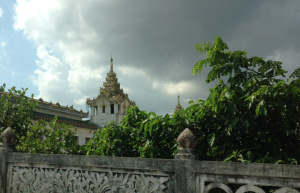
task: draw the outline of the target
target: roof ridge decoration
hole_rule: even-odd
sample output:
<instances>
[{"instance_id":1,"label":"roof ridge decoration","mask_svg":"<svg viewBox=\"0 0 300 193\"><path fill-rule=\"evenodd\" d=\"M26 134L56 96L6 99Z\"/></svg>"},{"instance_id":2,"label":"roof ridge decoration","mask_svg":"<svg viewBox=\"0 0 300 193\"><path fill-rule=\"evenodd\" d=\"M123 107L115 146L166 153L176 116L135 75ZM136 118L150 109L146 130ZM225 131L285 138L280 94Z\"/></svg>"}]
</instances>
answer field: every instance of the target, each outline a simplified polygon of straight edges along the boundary
<instances>
[{"instance_id":1,"label":"roof ridge decoration","mask_svg":"<svg viewBox=\"0 0 300 193\"><path fill-rule=\"evenodd\" d=\"M69 106L71 107L61 105L59 102L55 103L54 104L51 100L50 102L46 101L42 98L36 99L30 99L29 97L29 100L32 100L37 102L37 108L44 108L48 106L49 107L57 109L60 109L64 111L70 111L68 112L73 111L71 112L81 114L86 116L90 113L86 112L83 112L81 108L81 110L78 110L74 109L73 105ZM0 95L3 94L10 94L7 92L1 92L0 90ZM18 95L14 95L14 97L18 97Z\"/></svg>"},{"instance_id":2,"label":"roof ridge decoration","mask_svg":"<svg viewBox=\"0 0 300 193\"><path fill-rule=\"evenodd\" d=\"M86 112L83 112L82 108L81 110L79 110L75 109L72 104L70 107L68 105L66 106L61 105L59 102L55 103L55 104L51 102L53 101L48 102L43 100L43 101L38 100L34 99L34 100L38 101L38 106L36 107L41 108L43 107L40 105L52 106L52 108L56 108L66 111L83 114L83 115L87 115L90 113Z\"/></svg>"},{"instance_id":3,"label":"roof ridge decoration","mask_svg":"<svg viewBox=\"0 0 300 193\"><path fill-rule=\"evenodd\" d=\"M51 102L53 101L48 102L40 98L41 99L36 100L38 99L33 99L38 102L38 107L41 108L40 104L41 105L43 105L50 106L64 110L70 110L74 112L79 113L86 115L88 115L88 112L83 112L81 108L81 110L78 110L74 109L73 105L72 105L69 107L68 105L66 106L61 105L59 102L55 103L55 104Z\"/></svg>"}]
</instances>

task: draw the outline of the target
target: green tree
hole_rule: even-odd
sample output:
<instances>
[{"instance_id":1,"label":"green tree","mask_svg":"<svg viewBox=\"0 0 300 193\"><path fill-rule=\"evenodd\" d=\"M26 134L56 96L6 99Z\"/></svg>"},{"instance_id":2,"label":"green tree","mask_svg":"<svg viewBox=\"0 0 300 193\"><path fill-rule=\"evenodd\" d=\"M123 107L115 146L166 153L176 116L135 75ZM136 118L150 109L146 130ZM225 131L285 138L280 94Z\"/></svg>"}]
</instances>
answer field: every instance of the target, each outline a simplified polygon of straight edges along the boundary
<instances>
[{"instance_id":1,"label":"green tree","mask_svg":"<svg viewBox=\"0 0 300 193\"><path fill-rule=\"evenodd\" d=\"M133 107L128 109L125 116L118 127L115 122L111 122L107 127L102 130L97 130L92 138L87 145L87 151L88 155L118 156L131 157L163 158L173 158L177 148L176 142L175 140L183 129L183 127L177 127L175 120L170 115L160 116L152 112L149 113L142 111L137 107Z\"/></svg>"},{"instance_id":2,"label":"green tree","mask_svg":"<svg viewBox=\"0 0 300 193\"><path fill-rule=\"evenodd\" d=\"M79 154L80 147L77 145L77 141L75 137L75 133L70 129L74 126L64 124L64 123L61 124L57 122L57 117L56 117L48 123L42 119L32 124L30 128L24 136L21 136L20 141L16 148L19 152L34 153L62 154Z\"/></svg>"},{"instance_id":3,"label":"green tree","mask_svg":"<svg viewBox=\"0 0 300 193\"><path fill-rule=\"evenodd\" d=\"M0 133L8 127L11 127L14 131L17 137L16 148L19 152L40 153L53 153L57 154L61 153L78 154L85 154L85 148L77 145L74 133L69 129L73 127L63 123L59 124L56 117L48 123L43 120L38 120L34 121L35 115L35 109L37 105L37 101L33 99L33 94L30 98L26 96L27 89L18 90L14 87L5 91L6 84L0 87Z\"/></svg>"},{"instance_id":4,"label":"green tree","mask_svg":"<svg viewBox=\"0 0 300 193\"><path fill-rule=\"evenodd\" d=\"M195 44L196 50L202 54L206 53L207 58L196 63L193 69L193 74L197 74L202 72L203 67L208 66L212 68L208 75L206 80L208 83L218 79L219 83L214 88L210 89L210 94L207 100L197 102L199 107L195 114L195 121L199 125L199 129L197 133L199 137L199 143L198 152L202 159L215 160L257 162L284 163L298 163L300 160L299 121L300 113L299 109L300 103L300 91L299 68L286 80L285 75L287 72L281 67L282 62L269 60L267 62L260 57L247 57L247 52L243 51L228 51L228 45L218 36L213 43Z\"/></svg>"},{"instance_id":5,"label":"green tree","mask_svg":"<svg viewBox=\"0 0 300 193\"><path fill-rule=\"evenodd\" d=\"M0 88L0 134L5 128L9 127L13 128L18 138L26 134L31 125L31 121L34 117L35 109L37 102L33 100L33 94L31 97L27 97L26 94L27 89L17 90L14 86L6 92L5 89L6 85L4 84Z\"/></svg>"}]
</instances>

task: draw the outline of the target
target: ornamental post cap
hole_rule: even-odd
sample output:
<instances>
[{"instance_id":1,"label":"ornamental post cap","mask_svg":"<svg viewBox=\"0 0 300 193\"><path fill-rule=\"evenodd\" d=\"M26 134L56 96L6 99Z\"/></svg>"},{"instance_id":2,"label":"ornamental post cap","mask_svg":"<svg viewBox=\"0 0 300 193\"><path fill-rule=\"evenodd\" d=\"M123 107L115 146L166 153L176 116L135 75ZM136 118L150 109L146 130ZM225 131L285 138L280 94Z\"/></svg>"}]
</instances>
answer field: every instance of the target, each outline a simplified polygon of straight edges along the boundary
<instances>
[{"instance_id":1,"label":"ornamental post cap","mask_svg":"<svg viewBox=\"0 0 300 193\"><path fill-rule=\"evenodd\" d=\"M15 150L15 146L16 136L11 127L8 127L8 128L4 130L0 137L2 142L5 148L6 147L9 151L13 151Z\"/></svg>"},{"instance_id":2,"label":"ornamental post cap","mask_svg":"<svg viewBox=\"0 0 300 193\"><path fill-rule=\"evenodd\" d=\"M195 147L197 143L196 136L187 128L178 136L177 141L180 148L195 148Z\"/></svg>"}]
</instances>

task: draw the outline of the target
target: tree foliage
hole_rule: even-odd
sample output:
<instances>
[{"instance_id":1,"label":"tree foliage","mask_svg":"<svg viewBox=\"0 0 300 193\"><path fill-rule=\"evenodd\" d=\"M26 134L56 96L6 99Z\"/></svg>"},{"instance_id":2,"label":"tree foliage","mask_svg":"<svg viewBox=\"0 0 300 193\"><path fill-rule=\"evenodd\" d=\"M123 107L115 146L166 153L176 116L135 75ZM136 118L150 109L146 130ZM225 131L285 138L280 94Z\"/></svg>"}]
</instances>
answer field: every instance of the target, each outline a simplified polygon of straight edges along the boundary
<instances>
[{"instance_id":1,"label":"tree foliage","mask_svg":"<svg viewBox=\"0 0 300 193\"><path fill-rule=\"evenodd\" d=\"M65 153L74 154L85 154L85 148L78 145L75 137L75 133L70 130L72 126L63 123L61 124L57 122L57 117L48 123L43 120L35 120L35 109L38 103L33 98L33 94L30 98L26 96L27 89L18 90L14 87L5 91L6 84L0 87L0 133L8 127L11 127L14 131L17 137L16 146L17 151L31 153L41 153L58 154Z\"/></svg>"},{"instance_id":2,"label":"tree foliage","mask_svg":"<svg viewBox=\"0 0 300 193\"><path fill-rule=\"evenodd\" d=\"M123 156L167 158L173 158L177 151L177 144L175 140L184 128L190 128L197 137L198 143L196 148L198 156L201 160L212 160L254 162L283 163L297 164L300 160L299 121L300 91L299 68L292 73L289 78L285 78L286 72L282 67L281 62L270 60L266 61L259 57L247 57L247 51L229 51L227 44L218 36L213 43L196 44L195 48L201 54L206 53L206 58L196 63L193 69L193 74L199 74L205 66L210 66L211 70L206 79L208 83L216 80L220 81L210 91L209 97L205 100L191 101L189 107L173 115L159 116L154 113L148 113L141 111L136 107L129 109L120 126L110 123L105 129L97 131L94 137L87 145L87 152L91 155Z\"/></svg>"},{"instance_id":3,"label":"tree foliage","mask_svg":"<svg viewBox=\"0 0 300 193\"><path fill-rule=\"evenodd\" d=\"M80 154L80 148L75 137L75 133L71 129L73 126L62 123L61 124L57 122L57 117L56 117L48 123L41 119L33 123L28 131L25 136L21 136L20 141L16 148L19 152L34 153L62 154Z\"/></svg>"},{"instance_id":4,"label":"tree foliage","mask_svg":"<svg viewBox=\"0 0 300 193\"><path fill-rule=\"evenodd\" d=\"M35 109L37 102L33 100L33 94L30 98L25 95L27 90L27 89L18 90L14 87L5 92L6 85L4 84L0 88L0 134L5 128L9 127L13 128L18 138L26 134L31 125L31 121L34 116Z\"/></svg>"},{"instance_id":5,"label":"tree foliage","mask_svg":"<svg viewBox=\"0 0 300 193\"><path fill-rule=\"evenodd\" d=\"M243 51L228 51L228 45L218 36L213 44L207 43L195 45L196 50L202 54L206 53L207 58L196 63L193 69L194 74L201 73L203 67L208 66L212 68L207 77L206 81L209 82L219 79L219 83L214 88L210 89L210 94L207 100L200 102L200 107L195 114L196 121L199 126L199 131L201 135L205 136L201 142L201 153L204 159L235 161L260 162L281 163L298 163L300 159L299 141L300 93L299 67L286 81L285 75L287 72L281 67L282 62L270 60L266 61L259 57L247 57L247 52Z\"/></svg>"},{"instance_id":6,"label":"tree foliage","mask_svg":"<svg viewBox=\"0 0 300 193\"><path fill-rule=\"evenodd\" d=\"M138 107L133 107L128 109L126 115L119 126L112 122L105 128L97 131L87 145L87 151L88 155L120 156L129 157L137 157L160 158L172 158L177 148L175 139L182 130L182 127L178 127L170 115L160 116L152 112L148 113L144 111L140 111Z\"/></svg>"}]
</instances>

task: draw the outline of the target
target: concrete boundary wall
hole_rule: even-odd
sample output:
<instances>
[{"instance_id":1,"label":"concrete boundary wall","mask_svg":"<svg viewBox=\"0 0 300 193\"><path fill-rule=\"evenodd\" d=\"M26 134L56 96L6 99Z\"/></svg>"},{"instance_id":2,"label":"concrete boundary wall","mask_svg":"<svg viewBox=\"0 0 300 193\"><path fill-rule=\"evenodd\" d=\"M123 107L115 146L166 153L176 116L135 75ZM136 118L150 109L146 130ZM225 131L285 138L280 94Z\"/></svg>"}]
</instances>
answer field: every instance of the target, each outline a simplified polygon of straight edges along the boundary
<instances>
[{"instance_id":1,"label":"concrete boundary wall","mask_svg":"<svg viewBox=\"0 0 300 193\"><path fill-rule=\"evenodd\" d=\"M298 193L300 188L300 166L290 165L257 164L245 163L229 163L209 161L198 161L193 154L193 141L187 142L186 138L183 144L179 142L180 149L175 159L152 159L136 158L114 157L90 156L66 155L38 154L29 154L12 152L9 146L5 143L0 149L0 157L1 163L0 167L1 177L0 184L1 186L0 193L31 192L56 193L65 192L137 192L146 193L150 192L203 193L211 192L215 188L221 189L228 193L235 193L251 192L264 193L271 188L274 193Z\"/></svg>"}]
</instances>

